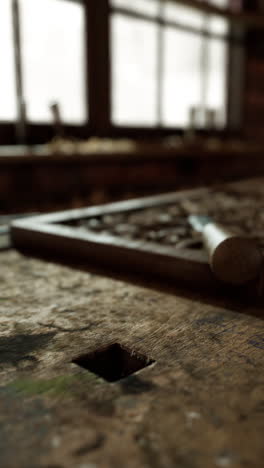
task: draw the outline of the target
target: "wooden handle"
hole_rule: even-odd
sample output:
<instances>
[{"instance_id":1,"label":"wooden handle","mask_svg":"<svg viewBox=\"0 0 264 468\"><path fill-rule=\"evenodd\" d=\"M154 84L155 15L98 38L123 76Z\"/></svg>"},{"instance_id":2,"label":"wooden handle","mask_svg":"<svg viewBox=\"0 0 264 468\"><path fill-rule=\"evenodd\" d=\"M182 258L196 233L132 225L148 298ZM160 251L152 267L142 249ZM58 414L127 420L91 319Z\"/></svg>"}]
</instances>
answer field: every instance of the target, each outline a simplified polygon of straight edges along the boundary
<instances>
[{"instance_id":1,"label":"wooden handle","mask_svg":"<svg viewBox=\"0 0 264 468\"><path fill-rule=\"evenodd\" d=\"M260 273L262 265L263 259L262 253L258 247L251 239L232 233L219 224L213 223L209 223L204 227L203 234L204 242L208 252L210 265L213 272L217 278L224 282L236 285L242 285L256 278Z\"/></svg>"}]
</instances>

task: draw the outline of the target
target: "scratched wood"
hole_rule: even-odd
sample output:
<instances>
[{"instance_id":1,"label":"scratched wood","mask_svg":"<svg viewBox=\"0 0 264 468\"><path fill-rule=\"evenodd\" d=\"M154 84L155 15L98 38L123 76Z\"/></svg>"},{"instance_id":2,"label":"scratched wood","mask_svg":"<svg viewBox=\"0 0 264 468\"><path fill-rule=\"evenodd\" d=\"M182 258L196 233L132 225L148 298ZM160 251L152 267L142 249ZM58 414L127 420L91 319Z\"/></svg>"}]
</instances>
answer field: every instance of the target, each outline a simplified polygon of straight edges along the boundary
<instances>
[{"instance_id":1,"label":"scratched wood","mask_svg":"<svg viewBox=\"0 0 264 468\"><path fill-rule=\"evenodd\" d=\"M203 295L184 294L175 289L168 292L111 279L99 274L83 272L23 256L15 251L1 252L0 291L0 466L4 468L196 468L228 467L233 468L262 468L264 453L263 435L264 427L264 382L263 378L264 352L263 307L244 301L231 302L226 299L214 301ZM125 379L110 383L71 362L77 357L110 344L119 343L134 352L142 354L156 362Z\"/></svg>"}]
</instances>

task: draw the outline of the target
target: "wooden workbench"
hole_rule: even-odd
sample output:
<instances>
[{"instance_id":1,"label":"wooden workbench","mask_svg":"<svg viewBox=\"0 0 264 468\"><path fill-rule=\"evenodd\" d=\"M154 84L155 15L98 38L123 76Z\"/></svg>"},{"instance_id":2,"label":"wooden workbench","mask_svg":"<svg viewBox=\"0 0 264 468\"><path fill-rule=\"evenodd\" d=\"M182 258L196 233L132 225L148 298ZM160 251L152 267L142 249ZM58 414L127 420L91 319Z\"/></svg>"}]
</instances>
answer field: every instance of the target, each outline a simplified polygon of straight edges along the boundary
<instances>
[{"instance_id":1,"label":"wooden workbench","mask_svg":"<svg viewBox=\"0 0 264 468\"><path fill-rule=\"evenodd\" d=\"M206 296L170 288L144 287L92 273L83 272L25 257L12 250L0 254L1 269L0 274L0 365L1 373L0 396L0 468L210 468L214 467L247 468L263 467L264 393L263 383L264 349L263 306L218 298L214 300ZM118 343L135 352L143 355L156 362L127 378L110 383L71 362L79 356L112 344Z\"/></svg>"}]
</instances>

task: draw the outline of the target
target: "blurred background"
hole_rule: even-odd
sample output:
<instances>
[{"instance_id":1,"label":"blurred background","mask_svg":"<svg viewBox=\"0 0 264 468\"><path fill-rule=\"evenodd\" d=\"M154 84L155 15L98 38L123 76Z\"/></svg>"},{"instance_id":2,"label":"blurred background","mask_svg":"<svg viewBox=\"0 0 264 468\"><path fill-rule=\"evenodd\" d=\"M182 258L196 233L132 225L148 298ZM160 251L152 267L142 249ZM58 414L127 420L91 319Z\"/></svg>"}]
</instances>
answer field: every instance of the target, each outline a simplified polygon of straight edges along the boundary
<instances>
[{"instance_id":1,"label":"blurred background","mask_svg":"<svg viewBox=\"0 0 264 468\"><path fill-rule=\"evenodd\" d=\"M264 0L22 0L0 0L0 7L0 164L0 210L2 214L36 211L51 211L140 196L264 174L263 131L264 109Z\"/></svg>"}]
</instances>

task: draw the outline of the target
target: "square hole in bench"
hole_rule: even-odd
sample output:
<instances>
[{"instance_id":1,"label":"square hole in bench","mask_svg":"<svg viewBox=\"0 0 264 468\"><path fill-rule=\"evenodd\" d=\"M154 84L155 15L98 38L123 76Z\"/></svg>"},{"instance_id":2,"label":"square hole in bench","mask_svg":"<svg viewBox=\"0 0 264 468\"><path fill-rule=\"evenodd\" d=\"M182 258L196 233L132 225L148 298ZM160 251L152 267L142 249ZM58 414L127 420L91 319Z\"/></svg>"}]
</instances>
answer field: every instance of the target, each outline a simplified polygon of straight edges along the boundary
<instances>
[{"instance_id":1,"label":"square hole in bench","mask_svg":"<svg viewBox=\"0 0 264 468\"><path fill-rule=\"evenodd\" d=\"M110 382L117 381L134 373L143 368L148 366L154 362L143 355L134 352L123 346L118 343L114 343L104 348L99 349L91 353L79 357L73 360L72 362L88 370Z\"/></svg>"}]
</instances>

